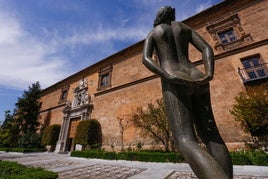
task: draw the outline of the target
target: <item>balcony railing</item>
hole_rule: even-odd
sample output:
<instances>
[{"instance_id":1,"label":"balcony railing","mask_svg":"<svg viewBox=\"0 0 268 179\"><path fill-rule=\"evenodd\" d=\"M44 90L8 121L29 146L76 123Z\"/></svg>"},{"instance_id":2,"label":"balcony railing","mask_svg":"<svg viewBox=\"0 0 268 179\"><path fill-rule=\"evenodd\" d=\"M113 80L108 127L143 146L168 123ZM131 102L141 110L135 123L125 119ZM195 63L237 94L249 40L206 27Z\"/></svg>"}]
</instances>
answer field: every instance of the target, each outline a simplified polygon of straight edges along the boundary
<instances>
[{"instance_id":1,"label":"balcony railing","mask_svg":"<svg viewBox=\"0 0 268 179\"><path fill-rule=\"evenodd\" d=\"M244 69L238 68L238 72L244 83L246 83L250 81L258 80L266 78L268 78L268 63L264 63L256 66L253 66L249 68L242 68Z\"/></svg>"}]
</instances>

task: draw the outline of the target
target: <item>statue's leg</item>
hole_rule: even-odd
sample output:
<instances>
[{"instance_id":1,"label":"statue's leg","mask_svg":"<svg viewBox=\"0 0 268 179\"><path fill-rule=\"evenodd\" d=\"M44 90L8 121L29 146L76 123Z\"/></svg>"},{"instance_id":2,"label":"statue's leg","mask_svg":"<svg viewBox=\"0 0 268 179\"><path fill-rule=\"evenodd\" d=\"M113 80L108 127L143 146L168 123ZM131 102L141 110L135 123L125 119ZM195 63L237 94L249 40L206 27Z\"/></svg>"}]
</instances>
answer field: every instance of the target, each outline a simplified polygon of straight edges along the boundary
<instances>
[{"instance_id":1,"label":"statue's leg","mask_svg":"<svg viewBox=\"0 0 268 179\"><path fill-rule=\"evenodd\" d=\"M194 130L192 118L190 108L191 110L191 95L189 94L189 90L184 87L171 84L163 80L162 85L163 95L166 108L166 111L170 126L172 131L176 146L182 154L193 170L199 179L200 178L211 179L220 178L222 179L227 177L223 170L216 160L207 152L198 145L196 138L194 134Z\"/></svg>"},{"instance_id":2,"label":"statue's leg","mask_svg":"<svg viewBox=\"0 0 268 179\"><path fill-rule=\"evenodd\" d=\"M204 144L206 145L209 152L213 157L221 166L225 172L228 177L231 178L233 177L233 172L232 161L228 150L223 140L220 135L215 122L212 110L210 98L209 85L206 85L201 87L197 90L196 91L193 96L193 112L197 131Z\"/></svg>"}]
</instances>

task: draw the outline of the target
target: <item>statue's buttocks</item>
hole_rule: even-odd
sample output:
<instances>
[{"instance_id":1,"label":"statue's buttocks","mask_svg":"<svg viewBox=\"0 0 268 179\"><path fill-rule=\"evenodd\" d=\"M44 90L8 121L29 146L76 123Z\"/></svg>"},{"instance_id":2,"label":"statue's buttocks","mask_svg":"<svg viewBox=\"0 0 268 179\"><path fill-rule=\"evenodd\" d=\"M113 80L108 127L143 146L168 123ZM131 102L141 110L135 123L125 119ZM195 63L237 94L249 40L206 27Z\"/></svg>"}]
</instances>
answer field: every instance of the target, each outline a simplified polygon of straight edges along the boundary
<instances>
[{"instance_id":1,"label":"statue's buttocks","mask_svg":"<svg viewBox=\"0 0 268 179\"><path fill-rule=\"evenodd\" d=\"M181 39L176 39L174 35L174 27L169 25L163 24L156 26L152 33L157 45L156 44L157 54L158 56L160 61L160 65L166 72L175 77L177 77L185 79L190 81L204 77L204 74L199 71L196 67L196 66L192 64L188 58L188 52L181 48L179 49L178 50L177 45L179 45L189 43L188 38L189 40L188 36L184 37L185 40L182 41ZM175 32L179 35L176 36L181 36L181 29L179 28L175 28ZM183 34L186 35L188 34Z\"/></svg>"}]
</instances>

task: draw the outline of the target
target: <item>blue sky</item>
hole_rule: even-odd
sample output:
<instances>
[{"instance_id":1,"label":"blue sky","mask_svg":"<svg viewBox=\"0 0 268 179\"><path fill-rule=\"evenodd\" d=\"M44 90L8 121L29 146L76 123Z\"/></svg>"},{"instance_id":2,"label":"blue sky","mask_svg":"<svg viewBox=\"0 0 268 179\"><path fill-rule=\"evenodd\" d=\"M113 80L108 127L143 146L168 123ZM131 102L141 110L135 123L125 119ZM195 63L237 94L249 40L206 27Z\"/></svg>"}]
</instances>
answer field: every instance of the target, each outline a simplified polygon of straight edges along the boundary
<instances>
[{"instance_id":1,"label":"blue sky","mask_svg":"<svg viewBox=\"0 0 268 179\"><path fill-rule=\"evenodd\" d=\"M165 5L170 5L176 8L176 16L177 20L182 20L218 3L222 2L222 0L186 0L182 1L178 0L0 0L0 109L0 121L4 121L4 111L9 110L13 111L17 98L33 83L39 81L43 89L97 62L110 55L144 39L152 27L153 20L158 9Z\"/></svg>"}]
</instances>

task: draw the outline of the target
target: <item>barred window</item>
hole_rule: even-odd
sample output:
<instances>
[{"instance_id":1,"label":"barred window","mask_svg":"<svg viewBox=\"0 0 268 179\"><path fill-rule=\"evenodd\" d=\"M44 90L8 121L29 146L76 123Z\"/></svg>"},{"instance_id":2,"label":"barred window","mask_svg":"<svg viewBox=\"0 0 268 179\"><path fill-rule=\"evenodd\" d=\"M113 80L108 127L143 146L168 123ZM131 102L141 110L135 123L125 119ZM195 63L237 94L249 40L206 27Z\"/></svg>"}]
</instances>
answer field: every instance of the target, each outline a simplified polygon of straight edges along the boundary
<instances>
[{"instance_id":1,"label":"barred window","mask_svg":"<svg viewBox=\"0 0 268 179\"><path fill-rule=\"evenodd\" d=\"M261 78L267 76L267 73L265 68L266 66L262 63L259 55L254 55L256 56L253 56L241 59L241 61L244 67L246 72L247 72L249 80L250 79L254 79Z\"/></svg>"}]
</instances>

